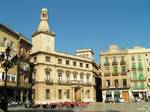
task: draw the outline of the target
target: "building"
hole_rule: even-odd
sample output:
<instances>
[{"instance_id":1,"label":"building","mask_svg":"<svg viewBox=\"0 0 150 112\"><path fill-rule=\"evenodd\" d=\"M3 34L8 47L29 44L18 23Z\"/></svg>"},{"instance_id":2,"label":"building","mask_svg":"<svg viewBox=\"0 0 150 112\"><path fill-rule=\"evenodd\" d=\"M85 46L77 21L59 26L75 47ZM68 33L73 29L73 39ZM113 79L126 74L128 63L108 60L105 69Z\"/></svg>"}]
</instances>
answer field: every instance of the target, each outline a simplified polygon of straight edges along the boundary
<instances>
[{"instance_id":1,"label":"building","mask_svg":"<svg viewBox=\"0 0 150 112\"><path fill-rule=\"evenodd\" d=\"M94 62L93 57L93 53L92 49L80 49L76 51L76 55L72 55L67 53L59 52L56 51L55 46L55 35L52 31L49 26L48 19L48 11L45 7L41 11L40 18L40 22L38 27L36 31L32 35L32 43L33 45L31 55L31 62L33 62L35 66L33 77L34 84L33 89L33 99L36 104L41 103L59 102L74 101L83 101L88 102L88 101L92 102L96 101L96 94L95 77L99 77L99 73L97 64Z\"/></svg>"},{"instance_id":2,"label":"building","mask_svg":"<svg viewBox=\"0 0 150 112\"><path fill-rule=\"evenodd\" d=\"M128 73L127 58L127 51L124 49L119 49L118 46L114 45L112 45L111 47L110 45L109 51L103 52L100 53L100 57L101 63L100 61L101 67L101 73L102 83L102 87L103 103L106 100L113 100L113 101L118 98L122 97L123 98L127 101L129 100L130 88L129 83L130 85L130 74Z\"/></svg>"},{"instance_id":3,"label":"building","mask_svg":"<svg viewBox=\"0 0 150 112\"><path fill-rule=\"evenodd\" d=\"M130 89L132 93L132 95L134 99L138 98L143 99L147 98L149 93L148 94L148 89L149 91L147 84L148 86L148 77L150 76L149 71L149 67L150 67L149 63L149 59L148 55L150 54L150 49L148 49L136 46L137 47L131 48L133 49L128 49L128 56L129 64L128 62L129 66L128 64L129 67L131 80L130 85Z\"/></svg>"},{"instance_id":4,"label":"building","mask_svg":"<svg viewBox=\"0 0 150 112\"><path fill-rule=\"evenodd\" d=\"M149 91L149 87L147 86L149 83L150 74L149 73L149 57L150 49L148 49L140 47L135 47L131 49L121 49L116 45L111 45L109 51L101 52L100 55L101 62L100 62L102 70L102 85L103 101L107 100L108 99L112 99L113 101L118 98L123 98L127 101L132 101L137 99L138 98L143 99L143 100L147 98L148 97L150 93L147 91Z\"/></svg>"},{"instance_id":5,"label":"building","mask_svg":"<svg viewBox=\"0 0 150 112\"><path fill-rule=\"evenodd\" d=\"M19 57L18 63L17 65L10 69L9 70L7 76L7 91L9 100L18 101L22 101L22 102L28 99L28 92L31 88L31 85L32 83L29 84L29 73L30 75L29 64L30 64L29 59L30 50L32 46L28 39L25 38L25 37L18 33L12 30L6 26L2 24L0 24L0 53L5 52L5 49L9 46L11 49L11 56L13 56L17 54L20 58ZM5 70L1 67L0 68L0 96L2 95L2 91L4 87L5 74Z\"/></svg>"}]
</instances>

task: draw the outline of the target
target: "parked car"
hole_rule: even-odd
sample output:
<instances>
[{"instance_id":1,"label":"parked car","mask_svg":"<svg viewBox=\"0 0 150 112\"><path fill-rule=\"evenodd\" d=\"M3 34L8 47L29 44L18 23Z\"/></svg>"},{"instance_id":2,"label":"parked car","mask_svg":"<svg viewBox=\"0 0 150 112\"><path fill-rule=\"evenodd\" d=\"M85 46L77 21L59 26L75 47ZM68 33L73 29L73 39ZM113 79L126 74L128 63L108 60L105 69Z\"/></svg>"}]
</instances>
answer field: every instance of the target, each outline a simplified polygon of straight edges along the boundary
<instances>
[{"instance_id":1,"label":"parked car","mask_svg":"<svg viewBox=\"0 0 150 112\"><path fill-rule=\"evenodd\" d=\"M119 98L119 102L121 103L125 103L125 99L121 98Z\"/></svg>"},{"instance_id":2,"label":"parked car","mask_svg":"<svg viewBox=\"0 0 150 112\"><path fill-rule=\"evenodd\" d=\"M9 101L8 103L8 107L15 107L19 104L17 102L13 101Z\"/></svg>"},{"instance_id":3,"label":"parked car","mask_svg":"<svg viewBox=\"0 0 150 112\"><path fill-rule=\"evenodd\" d=\"M125 103L125 100L122 98L115 98L115 103Z\"/></svg>"},{"instance_id":4,"label":"parked car","mask_svg":"<svg viewBox=\"0 0 150 112\"><path fill-rule=\"evenodd\" d=\"M27 108L31 108L32 106L32 105L31 101L26 101L24 104L25 107Z\"/></svg>"},{"instance_id":5,"label":"parked car","mask_svg":"<svg viewBox=\"0 0 150 112\"><path fill-rule=\"evenodd\" d=\"M114 102L112 98L111 97L107 97L105 100L105 103L113 103Z\"/></svg>"},{"instance_id":6,"label":"parked car","mask_svg":"<svg viewBox=\"0 0 150 112\"><path fill-rule=\"evenodd\" d=\"M143 101L139 98L135 98L135 102L140 102Z\"/></svg>"}]
</instances>

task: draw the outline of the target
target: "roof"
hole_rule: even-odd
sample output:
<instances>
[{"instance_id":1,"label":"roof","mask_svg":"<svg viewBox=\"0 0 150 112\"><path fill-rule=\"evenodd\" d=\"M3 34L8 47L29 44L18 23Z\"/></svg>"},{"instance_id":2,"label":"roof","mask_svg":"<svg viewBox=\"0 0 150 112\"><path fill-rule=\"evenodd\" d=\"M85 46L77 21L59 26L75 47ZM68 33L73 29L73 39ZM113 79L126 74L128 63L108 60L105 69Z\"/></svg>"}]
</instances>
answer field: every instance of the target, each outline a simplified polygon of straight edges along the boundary
<instances>
[{"instance_id":1,"label":"roof","mask_svg":"<svg viewBox=\"0 0 150 112\"><path fill-rule=\"evenodd\" d=\"M18 37L18 39L21 38L31 44L30 40L26 37L24 36L20 33L13 30L7 26L1 23L0 22L0 27L1 27L7 30L12 33Z\"/></svg>"}]
</instances>

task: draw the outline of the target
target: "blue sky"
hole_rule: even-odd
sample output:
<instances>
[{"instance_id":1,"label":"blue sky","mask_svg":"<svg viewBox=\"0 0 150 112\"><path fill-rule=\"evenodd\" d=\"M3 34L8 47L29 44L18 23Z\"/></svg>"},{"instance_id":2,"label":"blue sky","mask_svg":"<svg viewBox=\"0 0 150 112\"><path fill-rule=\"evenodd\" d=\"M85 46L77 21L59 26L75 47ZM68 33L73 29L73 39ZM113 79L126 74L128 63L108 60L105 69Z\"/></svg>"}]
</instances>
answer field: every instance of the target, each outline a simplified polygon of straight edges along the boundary
<instances>
[{"instance_id":1,"label":"blue sky","mask_svg":"<svg viewBox=\"0 0 150 112\"><path fill-rule=\"evenodd\" d=\"M18 32L20 32L28 38L31 39L31 34L36 30L39 23L40 15L40 9L44 7L48 8L49 12L49 20L50 26L56 35L55 44L57 51L62 51L72 53L74 53L76 49L81 48L92 48L95 54L95 59L98 64L99 60L99 52L102 50L107 50L110 44L118 44L121 48L125 47L126 48L132 47L138 45L145 47L150 47L150 0L0 0L0 22L8 26Z\"/></svg>"}]
</instances>

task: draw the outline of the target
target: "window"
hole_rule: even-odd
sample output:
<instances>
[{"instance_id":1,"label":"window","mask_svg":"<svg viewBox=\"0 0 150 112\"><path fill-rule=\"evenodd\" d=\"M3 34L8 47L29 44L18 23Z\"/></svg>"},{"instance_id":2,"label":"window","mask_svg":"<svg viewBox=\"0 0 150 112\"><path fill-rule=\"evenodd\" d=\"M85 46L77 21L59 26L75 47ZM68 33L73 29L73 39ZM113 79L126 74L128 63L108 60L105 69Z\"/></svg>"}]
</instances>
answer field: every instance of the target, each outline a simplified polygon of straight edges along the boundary
<instances>
[{"instance_id":1,"label":"window","mask_svg":"<svg viewBox=\"0 0 150 112\"><path fill-rule=\"evenodd\" d=\"M141 61L141 55L138 55L138 61Z\"/></svg>"},{"instance_id":2,"label":"window","mask_svg":"<svg viewBox=\"0 0 150 112\"><path fill-rule=\"evenodd\" d=\"M125 73L126 71L126 66L122 66L122 73Z\"/></svg>"},{"instance_id":3,"label":"window","mask_svg":"<svg viewBox=\"0 0 150 112\"><path fill-rule=\"evenodd\" d=\"M105 57L105 62L108 62L108 57Z\"/></svg>"},{"instance_id":4,"label":"window","mask_svg":"<svg viewBox=\"0 0 150 112\"><path fill-rule=\"evenodd\" d=\"M73 66L76 66L76 62L74 60L73 62Z\"/></svg>"},{"instance_id":5,"label":"window","mask_svg":"<svg viewBox=\"0 0 150 112\"><path fill-rule=\"evenodd\" d=\"M5 74L6 73L2 72L2 80L5 80Z\"/></svg>"},{"instance_id":6,"label":"window","mask_svg":"<svg viewBox=\"0 0 150 112\"><path fill-rule=\"evenodd\" d=\"M67 82L68 84L70 81L70 75L68 74L66 74Z\"/></svg>"},{"instance_id":7,"label":"window","mask_svg":"<svg viewBox=\"0 0 150 112\"><path fill-rule=\"evenodd\" d=\"M70 99L70 90L68 89L66 93L67 95L67 99Z\"/></svg>"},{"instance_id":8,"label":"window","mask_svg":"<svg viewBox=\"0 0 150 112\"><path fill-rule=\"evenodd\" d=\"M117 66L114 66L114 75L117 75L118 74L118 70Z\"/></svg>"},{"instance_id":9,"label":"window","mask_svg":"<svg viewBox=\"0 0 150 112\"><path fill-rule=\"evenodd\" d=\"M132 69L136 69L136 64L134 63L132 63Z\"/></svg>"},{"instance_id":10,"label":"window","mask_svg":"<svg viewBox=\"0 0 150 112\"><path fill-rule=\"evenodd\" d=\"M10 76L7 76L7 81L10 81Z\"/></svg>"},{"instance_id":11,"label":"window","mask_svg":"<svg viewBox=\"0 0 150 112\"><path fill-rule=\"evenodd\" d=\"M135 61L135 57L133 56L131 56L131 60L134 61Z\"/></svg>"},{"instance_id":12,"label":"window","mask_svg":"<svg viewBox=\"0 0 150 112\"><path fill-rule=\"evenodd\" d=\"M116 62L116 57L114 55L113 60L113 62Z\"/></svg>"},{"instance_id":13,"label":"window","mask_svg":"<svg viewBox=\"0 0 150 112\"><path fill-rule=\"evenodd\" d=\"M86 76L87 82L88 84L89 82L89 75Z\"/></svg>"},{"instance_id":14,"label":"window","mask_svg":"<svg viewBox=\"0 0 150 112\"><path fill-rule=\"evenodd\" d=\"M74 81L78 80L77 79L77 75L75 74L73 74L74 78Z\"/></svg>"},{"instance_id":15,"label":"window","mask_svg":"<svg viewBox=\"0 0 150 112\"><path fill-rule=\"evenodd\" d=\"M83 75L81 73L80 78L83 83Z\"/></svg>"},{"instance_id":16,"label":"window","mask_svg":"<svg viewBox=\"0 0 150 112\"><path fill-rule=\"evenodd\" d=\"M132 71L133 76L133 80L137 80L137 76L136 71Z\"/></svg>"},{"instance_id":17,"label":"window","mask_svg":"<svg viewBox=\"0 0 150 112\"><path fill-rule=\"evenodd\" d=\"M37 57L34 57L34 62L36 62L37 61Z\"/></svg>"},{"instance_id":18,"label":"window","mask_svg":"<svg viewBox=\"0 0 150 112\"><path fill-rule=\"evenodd\" d=\"M139 62L139 68L142 68L142 62Z\"/></svg>"},{"instance_id":19,"label":"window","mask_svg":"<svg viewBox=\"0 0 150 112\"><path fill-rule=\"evenodd\" d=\"M121 56L121 60L124 61L124 56Z\"/></svg>"},{"instance_id":20,"label":"window","mask_svg":"<svg viewBox=\"0 0 150 112\"><path fill-rule=\"evenodd\" d=\"M45 79L46 81L50 81L50 71L46 70L45 72L46 78Z\"/></svg>"},{"instance_id":21,"label":"window","mask_svg":"<svg viewBox=\"0 0 150 112\"><path fill-rule=\"evenodd\" d=\"M105 70L108 71L109 71L109 66L105 66Z\"/></svg>"},{"instance_id":22,"label":"window","mask_svg":"<svg viewBox=\"0 0 150 112\"><path fill-rule=\"evenodd\" d=\"M17 82L15 80L15 77L11 77L11 81L13 82Z\"/></svg>"},{"instance_id":23,"label":"window","mask_svg":"<svg viewBox=\"0 0 150 112\"><path fill-rule=\"evenodd\" d=\"M89 64L86 64L86 68L89 68Z\"/></svg>"},{"instance_id":24,"label":"window","mask_svg":"<svg viewBox=\"0 0 150 112\"><path fill-rule=\"evenodd\" d=\"M62 80L62 73L59 73L58 76L58 82L61 82Z\"/></svg>"},{"instance_id":25,"label":"window","mask_svg":"<svg viewBox=\"0 0 150 112\"><path fill-rule=\"evenodd\" d=\"M115 84L115 88L118 88L118 79L116 79L114 80Z\"/></svg>"},{"instance_id":26,"label":"window","mask_svg":"<svg viewBox=\"0 0 150 112\"><path fill-rule=\"evenodd\" d=\"M147 69L148 73L150 70L148 67Z\"/></svg>"},{"instance_id":27,"label":"window","mask_svg":"<svg viewBox=\"0 0 150 112\"><path fill-rule=\"evenodd\" d=\"M47 100L48 99L50 98L50 90L48 89L46 89L46 96L45 94Z\"/></svg>"},{"instance_id":28,"label":"window","mask_svg":"<svg viewBox=\"0 0 150 112\"><path fill-rule=\"evenodd\" d=\"M50 62L50 57L48 56L46 56L45 59L46 62Z\"/></svg>"},{"instance_id":29,"label":"window","mask_svg":"<svg viewBox=\"0 0 150 112\"><path fill-rule=\"evenodd\" d=\"M69 65L70 63L70 61L68 60L66 60L66 65Z\"/></svg>"},{"instance_id":30,"label":"window","mask_svg":"<svg viewBox=\"0 0 150 112\"><path fill-rule=\"evenodd\" d=\"M123 87L127 87L127 80L125 79L123 79Z\"/></svg>"},{"instance_id":31,"label":"window","mask_svg":"<svg viewBox=\"0 0 150 112\"><path fill-rule=\"evenodd\" d=\"M7 47L7 39L5 37L3 40L3 46Z\"/></svg>"},{"instance_id":32,"label":"window","mask_svg":"<svg viewBox=\"0 0 150 112\"><path fill-rule=\"evenodd\" d=\"M62 59L58 59L58 64L62 64Z\"/></svg>"},{"instance_id":33,"label":"window","mask_svg":"<svg viewBox=\"0 0 150 112\"><path fill-rule=\"evenodd\" d=\"M87 92L87 98L90 98L90 90L87 90L86 94Z\"/></svg>"},{"instance_id":34,"label":"window","mask_svg":"<svg viewBox=\"0 0 150 112\"><path fill-rule=\"evenodd\" d=\"M144 85L144 82L140 82L140 87L142 88L146 87Z\"/></svg>"},{"instance_id":35,"label":"window","mask_svg":"<svg viewBox=\"0 0 150 112\"><path fill-rule=\"evenodd\" d=\"M61 99L62 99L62 90L60 88L58 91L58 98Z\"/></svg>"},{"instance_id":36,"label":"window","mask_svg":"<svg viewBox=\"0 0 150 112\"><path fill-rule=\"evenodd\" d=\"M11 41L10 44L10 48L13 48L14 46L14 42Z\"/></svg>"},{"instance_id":37,"label":"window","mask_svg":"<svg viewBox=\"0 0 150 112\"><path fill-rule=\"evenodd\" d=\"M107 89L108 88L110 87L110 80L106 80Z\"/></svg>"},{"instance_id":38,"label":"window","mask_svg":"<svg viewBox=\"0 0 150 112\"><path fill-rule=\"evenodd\" d=\"M83 63L80 63L80 67L83 67Z\"/></svg>"}]
</instances>

